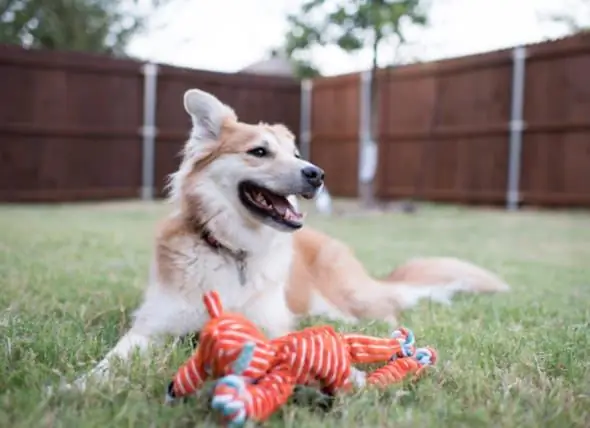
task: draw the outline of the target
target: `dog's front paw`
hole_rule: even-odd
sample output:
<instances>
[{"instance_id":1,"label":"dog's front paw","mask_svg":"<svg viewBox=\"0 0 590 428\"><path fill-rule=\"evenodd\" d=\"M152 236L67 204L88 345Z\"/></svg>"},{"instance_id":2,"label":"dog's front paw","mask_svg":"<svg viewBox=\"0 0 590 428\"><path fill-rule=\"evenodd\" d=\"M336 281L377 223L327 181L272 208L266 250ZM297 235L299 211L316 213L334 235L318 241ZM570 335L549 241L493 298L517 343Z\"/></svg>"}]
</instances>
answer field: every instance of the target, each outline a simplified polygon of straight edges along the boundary
<instances>
[{"instance_id":1,"label":"dog's front paw","mask_svg":"<svg viewBox=\"0 0 590 428\"><path fill-rule=\"evenodd\" d=\"M105 379L103 371L91 371L77 378L72 382L66 382L63 378L58 385L48 385L45 389L47 394L50 395L58 393L74 392L75 393L83 393L87 391L91 383L93 384L102 382Z\"/></svg>"},{"instance_id":2,"label":"dog's front paw","mask_svg":"<svg viewBox=\"0 0 590 428\"><path fill-rule=\"evenodd\" d=\"M81 393L85 391L87 387L87 383L86 379L81 377L75 381L70 383L66 382L62 380L58 385L45 385L45 391L46 395L50 396L59 393L74 392Z\"/></svg>"}]
</instances>

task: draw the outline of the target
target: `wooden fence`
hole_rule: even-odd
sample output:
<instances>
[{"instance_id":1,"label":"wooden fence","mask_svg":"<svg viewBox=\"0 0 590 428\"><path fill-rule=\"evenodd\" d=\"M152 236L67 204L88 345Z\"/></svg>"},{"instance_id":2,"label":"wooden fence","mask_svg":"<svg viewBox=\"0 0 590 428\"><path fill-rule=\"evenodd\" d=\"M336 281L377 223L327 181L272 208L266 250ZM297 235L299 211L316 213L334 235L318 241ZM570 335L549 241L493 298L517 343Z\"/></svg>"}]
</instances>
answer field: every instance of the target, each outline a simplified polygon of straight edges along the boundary
<instances>
[{"instance_id":1,"label":"wooden fence","mask_svg":"<svg viewBox=\"0 0 590 428\"><path fill-rule=\"evenodd\" d=\"M144 79L141 62L115 59L88 54L23 50L17 47L0 45L0 162L0 201L65 201L139 197L142 184L142 143ZM180 160L178 155L189 133L190 121L182 106L182 95L187 88L196 87L212 92L234 108L240 118L247 121L281 121L297 133L299 126L300 104L300 84L290 79L249 75L216 73L161 66L157 78L157 95L155 161L155 192L161 196L167 174L174 171Z\"/></svg>"},{"instance_id":2,"label":"wooden fence","mask_svg":"<svg viewBox=\"0 0 590 428\"><path fill-rule=\"evenodd\" d=\"M0 45L0 201L63 201L138 197L142 186L142 143L144 80L141 62L86 54L27 50ZM383 70L378 73L380 92L380 131L378 137L379 160L376 171L375 186L378 198L390 199L411 197L439 201L495 204L506 203L510 140L512 77L513 70L512 49L486 54ZM590 33L565 39L526 47L524 109L519 194L520 204L590 206ZM299 83L286 78L206 72L160 65L157 81L155 164L155 193L161 196L167 175L178 166L178 155L189 132L189 119L182 107L182 93L194 86L212 92L231 105L244 121L279 121L299 132L301 95ZM362 79L359 73L313 80L311 98L310 159L326 170L327 187L336 196L357 196L362 123Z\"/></svg>"},{"instance_id":3,"label":"wooden fence","mask_svg":"<svg viewBox=\"0 0 590 428\"><path fill-rule=\"evenodd\" d=\"M380 133L378 137L379 160L375 181L377 196L384 199L415 197L428 200L494 204L506 203L507 191L513 62L511 49L486 54L383 70L378 74L380 93ZM590 206L590 57L590 34L526 47L524 107L519 197L521 204ZM328 187L335 196L356 196L360 124L359 74L320 79L314 82L312 95L311 158L326 168Z\"/></svg>"},{"instance_id":4,"label":"wooden fence","mask_svg":"<svg viewBox=\"0 0 590 428\"><path fill-rule=\"evenodd\" d=\"M310 159L326 171L326 185L335 195L348 196L356 196L358 188L359 131L360 123L360 105L358 101L360 96L360 78L359 74L314 79L311 106L311 130Z\"/></svg>"}]
</instances>

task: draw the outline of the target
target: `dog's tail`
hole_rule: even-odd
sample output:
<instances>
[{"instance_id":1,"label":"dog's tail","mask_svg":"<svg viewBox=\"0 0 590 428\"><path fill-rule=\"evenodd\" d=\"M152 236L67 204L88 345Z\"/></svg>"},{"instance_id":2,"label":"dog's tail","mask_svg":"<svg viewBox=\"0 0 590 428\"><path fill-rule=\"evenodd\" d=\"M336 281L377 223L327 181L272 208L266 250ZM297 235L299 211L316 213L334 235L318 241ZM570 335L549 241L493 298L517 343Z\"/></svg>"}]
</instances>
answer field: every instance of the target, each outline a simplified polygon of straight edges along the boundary
<instances>
[{"instance_id":1,"label":"dog's tail","mask_svg":"<svg viewBox=\"0 0 590 428\"><path fill-rule=\"evenodd\" d=\"M426 298L443 303L448 303L454 294L458 292L477 293L487 293L506 292L510 290L509 285L493 273L481 267L467 261L455 258L446 257L415 258L396 268L391 274L381 280L383 286L395 290L395 294L402 308L408 308L414 306L419 300Z\"/></svg>"},{"instance_id":2,"label":"dog's tail","mask_svg":"<svg viewBox=\"0 0 590 428\"><path fill-rule=\"evenodd\" d=\"M382 319L395 323L400 312L413 306L423 299L429 299L443 303L449 303L454 294L459 292L482 293L505 292L511 289L504 281L486 269L464 260L450 257L431 257L411 259L398 267L386 278L372 278L360 261L346 245L312 229L304 229L296 232L294 243L296 247L292 283L298 285L292 289L292 293L300 293L302 284L314 283L314 287L318 294L319 300L314 302L308 313L315 315L324 315L345 321L353 319Z\"/></svg>"},{"instance_id":3,"label":"dog's tail","mask_svg":"<svg viewBox=\"0 0 590 428\"><path fill-rule=\"evenodd\" d=\"M489 293L506 292L510 290L509 285L491 272L481 267L466 261L454 258L444 257L429 257L410 260L396 268L393 272L384 278L371 280L355 290L352 300L354 302L352 310L358 318L373 318L391 320L396 320L398 314L403 310L413 307L422 299L426 299L445 304L450 304L452 296L459 292L474 293Z\"/></svg>"}]
</instances>

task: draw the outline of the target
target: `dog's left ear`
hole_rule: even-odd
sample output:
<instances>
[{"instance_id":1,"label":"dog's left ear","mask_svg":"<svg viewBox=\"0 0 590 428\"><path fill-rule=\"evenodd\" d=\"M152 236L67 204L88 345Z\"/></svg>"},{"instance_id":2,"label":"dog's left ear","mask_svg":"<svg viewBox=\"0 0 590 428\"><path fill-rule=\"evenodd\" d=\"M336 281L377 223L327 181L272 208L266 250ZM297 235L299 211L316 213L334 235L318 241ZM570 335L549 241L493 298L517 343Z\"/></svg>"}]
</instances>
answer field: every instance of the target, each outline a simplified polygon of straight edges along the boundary
<instances>
[{"instance_id":1,"label":"dog's left ear","mask_svg":"<svg viewBox=\"0 0 590 428\"><path fill-rule=\"evenodd\" d=\"M184 97L184 107L186 111L192 118L194 130L200 137L214 140L218 139L224 121L237 119L235 113L231 108L224 104L217 98L211 94L198 89L190 89L185 92Z\"/></svg>"}]
</instances>

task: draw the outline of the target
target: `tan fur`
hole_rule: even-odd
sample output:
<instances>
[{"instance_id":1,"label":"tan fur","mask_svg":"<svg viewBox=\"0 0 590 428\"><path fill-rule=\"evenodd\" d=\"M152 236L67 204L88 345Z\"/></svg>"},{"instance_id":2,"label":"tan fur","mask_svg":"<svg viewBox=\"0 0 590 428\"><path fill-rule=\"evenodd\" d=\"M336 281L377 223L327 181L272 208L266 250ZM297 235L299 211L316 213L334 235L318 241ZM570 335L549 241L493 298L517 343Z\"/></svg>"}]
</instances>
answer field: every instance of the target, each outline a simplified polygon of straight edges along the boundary
<instances>
[{"instance_id":1,"label":"tan fur","mask_svg":"<svg viewBox=\"0 0 590 428\"><path fill-rule=\"evenodd\" d=\"M198 331L207 319L201 300L202 293L214 289L218 291L227 310L241 312L254 321L273 338L295 328L297 317L317 315L349 322L365 319L381 319L395 324L400 311L424 297L446 302L455 291L502 291L509 287L490 273L466 262L446 258L414 260L402 265L383 281L372 279L350 249L343 243L309 227L290 233L268 225L252 215L237 198L237 184L243 179L253 179L276 191L291 194L303 189L301 169L312 164L297 158L293 134L282 125L240 123L231 109L207 93L191 89L185 95L185 108L193 120L193 131L184 149L182 163L171 179L170 188L171 213L160 223L157 231L150 278L130 329L92 371L75 382L76 387L85 388L88 379L103 380L109 372L112 358L128 359L134 350L144 351L167 335L179 336ZM213 249L202 237L205 228L231 253L242 251L246 253L245 284L240 285L236 259L230 253ZM263 158L253 157L245 152L261 145L270 149L270 156Z\"/></svg>"},{"instance_id":2,"label":"tan fur","mask_svg":"<svg viewBox=\"0 0 590 428\"><path fill-rule=\"evenodd\" d=\"M496 276L482 268L465 261L446 257L412 259L397 268L389 275L381 280L372 278L347 246L341 242L308 226L294 233L294 250L291 274L287 290L288 303L291 310L295 313L305 315L313 311L310 304L313 293L318 294L342 313L356 318L383 319L395 323L400 312L405 308L410 307L422 297L430 297L446 303L454 291L487 292L499 292L509 290L508 286Z\"/></svg>"}]
</instances>

